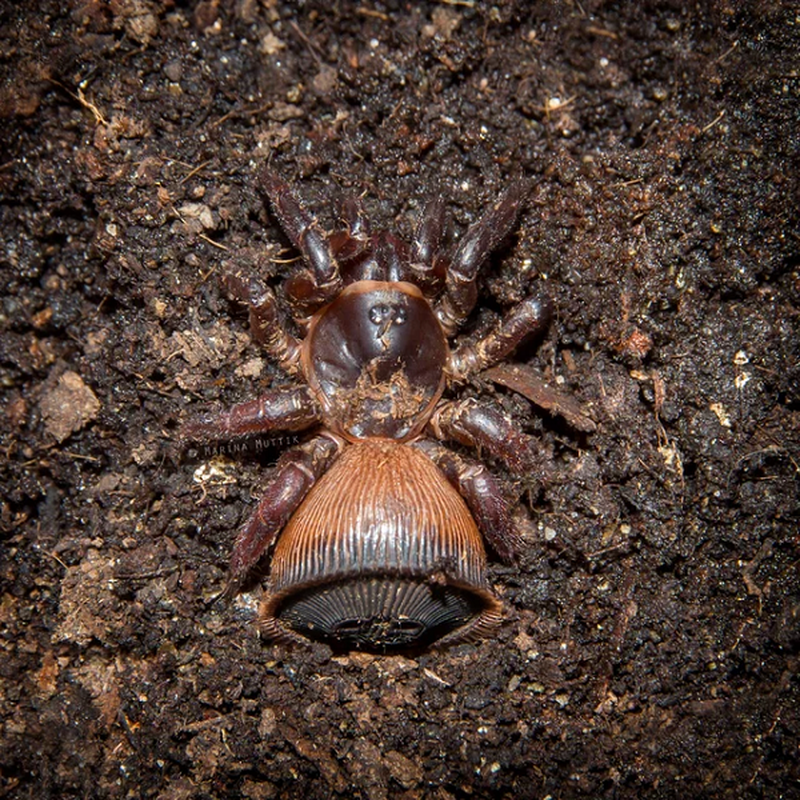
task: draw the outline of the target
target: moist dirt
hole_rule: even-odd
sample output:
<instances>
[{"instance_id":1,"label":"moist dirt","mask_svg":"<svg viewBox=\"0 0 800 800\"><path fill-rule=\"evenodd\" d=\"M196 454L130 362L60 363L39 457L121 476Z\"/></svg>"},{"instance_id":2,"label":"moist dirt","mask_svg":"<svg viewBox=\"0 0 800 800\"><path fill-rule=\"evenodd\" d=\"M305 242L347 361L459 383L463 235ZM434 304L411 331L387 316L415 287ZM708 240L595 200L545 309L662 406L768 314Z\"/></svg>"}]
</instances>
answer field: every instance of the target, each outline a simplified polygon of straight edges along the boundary
<instances>
[{"instance_id":1,"label":"moist dirt","mask_svg":"<svg viewBox=\"0 0 800 800\"><path fill-rule=\"evenodd\" d=\"M800 22L789 2L366 2L83 0L24 4L3 0L0 10L0 529L0 796L14 798L436 798L800 798L800 618L798 113ZM440 652L392 657L274 645L259 638L254 620L263 582L255 577L233 601L220 598L234 538L293 433L214 451L181 451L175 434L182 419L290 382L250 341L244 310L227 299L218 278L234 264L277 286L296 256L258 193L256 175L269 160L330 228L332 200L361 195L374 225L409 237L427 199L445 196L453 242L510 181L526 175L534 186L515 233L481 272L479 304L462 334L480 333L531 292L548 292L557 311L549 330L514 356L587 416L582 426L486 377L461 388L461 394L490 398L540 441L555 468L544 483L488 462L515 502L525 544L518 566L491 565L491 584L506 606L505 623L490 639Z\"/></svg>"}]
</instances>

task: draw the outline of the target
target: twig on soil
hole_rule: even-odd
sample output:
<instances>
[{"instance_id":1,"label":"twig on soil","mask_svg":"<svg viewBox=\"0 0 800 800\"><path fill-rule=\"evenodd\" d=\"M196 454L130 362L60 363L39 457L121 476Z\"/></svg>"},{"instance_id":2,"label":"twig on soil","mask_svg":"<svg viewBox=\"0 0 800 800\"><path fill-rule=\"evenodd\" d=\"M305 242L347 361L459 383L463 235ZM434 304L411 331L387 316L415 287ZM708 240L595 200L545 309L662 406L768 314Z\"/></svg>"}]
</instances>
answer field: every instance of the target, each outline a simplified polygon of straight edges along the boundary
<instances>
[{"instance_id":1,"label":"twig on soil","mask_svg":"<svg viewBox=\"0 0 800 800\"><path fill-rule=\"evenodd\" d=\"M188 173L184 177L179 180L179 185L183 185L185 183L201 171L207 166L214 160L210 159L206 161L195 167Z\"/></svg>"},{"instance_id":2,"label":"twig on soil","mask_svg":"<svg viewBox=\"0 0 800 800\"><path fill-rule=\"evenodd\" d=\"M215 241L203 233L199 233L197 236L213 246L225 251L229 253L229 248L222 244Z\"/></svg>"},{"instance_id":3,"label":"twig on soil","mask_svg":"<svg viewBox=\"0 0 800 800\"><path fill-rule=\"evenodd\" d=\"M725 114L724 108L713 121L701 129L701 133L705 133L717 124L724 118Z\"/></svg>"},{"instance_id":4,"label":"twig on soil","mask_svg":"<svg viewBox=\"0 0 800 800\"><path fill-rule=\"evenodd\" d=\"M83 89L85 85L85 80L77 89L77 93L72 91L60 81L50 78L51 82L62 89L74 99L83 107L91 111L95 119L95 122L99 125L107 126L108 122L101 111L96 104L91 101L86 99Z\"/></svg>"}]
</instances>

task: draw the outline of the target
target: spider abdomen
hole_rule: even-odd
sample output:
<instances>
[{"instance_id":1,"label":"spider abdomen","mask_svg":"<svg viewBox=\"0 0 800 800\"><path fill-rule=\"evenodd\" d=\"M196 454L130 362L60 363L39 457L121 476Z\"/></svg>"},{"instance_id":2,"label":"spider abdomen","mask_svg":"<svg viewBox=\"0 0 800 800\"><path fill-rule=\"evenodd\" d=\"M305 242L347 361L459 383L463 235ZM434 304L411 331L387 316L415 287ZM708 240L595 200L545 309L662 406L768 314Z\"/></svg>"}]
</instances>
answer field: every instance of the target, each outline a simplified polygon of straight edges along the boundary
<instances>
[{"instance_id":1,"label":"spider abdomen","mask_svg":"<svg viewBox=\"0 0 800 800\"><path fill-rule=\"evenodd\" d=\"M481 536L464 501L427 456L411 446L388 440L370 440L349 446L308 495L282 533L275 548L270 579L270 595L261 613L271 634L294 632L341 646L383 650L423 646L445 637L460 640L483 633L499 619L500 602L488 591L485 575L486 556Z\"/></svg>"}]
</instances>

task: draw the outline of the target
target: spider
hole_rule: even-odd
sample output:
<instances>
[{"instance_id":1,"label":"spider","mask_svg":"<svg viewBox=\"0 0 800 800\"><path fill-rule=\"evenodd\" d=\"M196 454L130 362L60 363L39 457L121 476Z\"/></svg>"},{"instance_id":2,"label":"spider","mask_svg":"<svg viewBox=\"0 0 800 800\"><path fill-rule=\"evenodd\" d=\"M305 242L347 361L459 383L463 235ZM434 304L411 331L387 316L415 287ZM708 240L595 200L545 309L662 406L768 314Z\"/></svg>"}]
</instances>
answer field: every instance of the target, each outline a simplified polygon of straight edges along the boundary
<instances>
[{"instance_id":1,"label":"spider","mask_svg":"<svg viewBox=\"0 0 800 800\"><path fill-rule=\"evenodd\" d=\"M516 179L464 234L450 254L443 252L445 216L442 198L427 203L410 244L387 232L373 233L359 201L350 198L342 203L339 229L327 234L284 179L268 167L260 175L260 185L288 238L302 255L302 266L283 282L283 305L274 291L256 278L232 271L222 279L232 298L248 306L251 337L288 373L298 379L295 386L270 390L257 398L184 424L184 440L217 441L277 430L311 432L306 440L282 454L257 506L240 531L231 558L227 592L230 596L270 547L274 548L265 598L260 609L261 628L272 639L317 639L339 649L358 648L382 652L439 646L483 637L501 620L502 604L487 586L485 541L500 560L511 561L521 544L499 482L485 466L445 447L446 439L488 452L518 474L535 469L541 447L497 408L475 399L445 399L445 392L506 358L523 340L548 324L550 301L533 295L516 306L486 335L452 349L448 343L476 306L478 269L513 228L527 192L525 183ZM284 304L302 337L298 338L284 321Z\"/></svg>"}]
</instances>

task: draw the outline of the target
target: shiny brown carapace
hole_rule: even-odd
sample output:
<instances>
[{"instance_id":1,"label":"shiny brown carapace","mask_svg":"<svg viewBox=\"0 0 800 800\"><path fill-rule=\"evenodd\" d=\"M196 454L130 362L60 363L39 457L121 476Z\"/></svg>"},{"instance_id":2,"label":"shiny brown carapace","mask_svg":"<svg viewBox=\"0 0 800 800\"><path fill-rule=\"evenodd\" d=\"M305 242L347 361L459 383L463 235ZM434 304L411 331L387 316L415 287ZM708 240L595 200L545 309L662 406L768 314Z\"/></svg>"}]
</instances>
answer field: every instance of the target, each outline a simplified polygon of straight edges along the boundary
<instances>
[{"instance_id":1,"label":"shiny brown carapace","mask_svg":"<svg viewBox=\"0 0 800 800\"><path fill-rule=\"evenodd\" d=\"M296 385L188 422L181 428L184 440L212 442L277 430L307 432L303 442L282 455L256 508L240 532L232 555L228 591L234 593L262 556L273 550L261 621L263 632L272 639L316 639L338 649L357 648L386 653L482 638L500 621L503 607L487 585L485 544L501 560L513 559L519 542L501 486L485 466L443 446L447 440L486 452L519 474L537 469L540 446L490 403L450 395L471 376L504 360L524 338L547 324L548 302L533 296L510 310L489 333L452 351L448 343L476 305L478 267L513 228L525 193L522 182L512 184L459 241L451 255L443 252L444 213L442 200L433 200L424 210L411 245L386 232L372 233L359 203L346 200L341 210L341 228L328 235L278 174L265 169L260 183L287 235L303 257L302 265L287 277L278 295L256 278L233 272L223 278L230 295L249 306L251 335L282 368L298 379Z\"/></svg>"}]
</instances>

